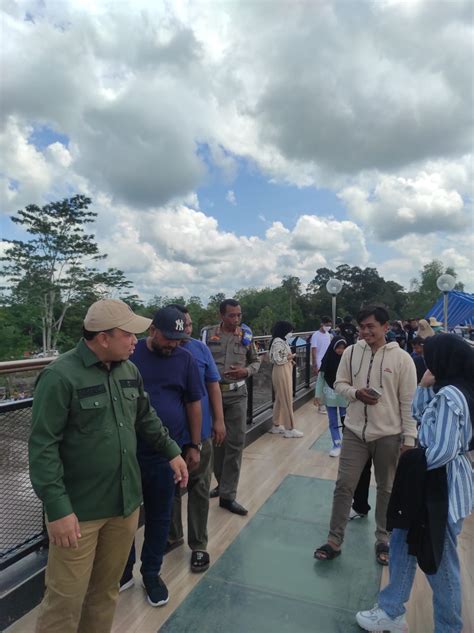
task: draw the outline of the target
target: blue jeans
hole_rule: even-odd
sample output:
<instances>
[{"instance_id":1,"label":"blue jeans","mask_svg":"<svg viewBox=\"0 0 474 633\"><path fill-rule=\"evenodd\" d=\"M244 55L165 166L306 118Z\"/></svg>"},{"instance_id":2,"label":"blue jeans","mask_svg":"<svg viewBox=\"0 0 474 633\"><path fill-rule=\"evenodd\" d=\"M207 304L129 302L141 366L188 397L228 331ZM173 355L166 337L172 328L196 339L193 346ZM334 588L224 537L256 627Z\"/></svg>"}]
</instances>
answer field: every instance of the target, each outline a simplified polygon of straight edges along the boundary
<instances>
[{"instance_id":1,"label":"blue jeans","mask_svg":"<svg viewBox=\"0 0 474 633\"><path fill-rule=\"evenodd\" d=\"M340 446L341 442L341 436L339 427L340 423L340 420L338 416L338 407L326 406L329 422L329 428L331 435L334 447ZM344 417L346 413L346 407L339 407L339 411L340 417Z\"/></svg>"},{"instance_id":2,"label":"blue jeans","mask_svg":"<svg viewBox=\"0 0 474 633\"><path fill-rule=\"evenodd\" d=\"M448 523L441 562L436 575L425 575L433 591L434 633L461 633L463 626L461 616L461 603L462 599L459 561L456 548L458 536L461 530L463 521L459 520L456 524ZM413 583L417 566L416 557L408 554L408 545L406 544L407 530L393 529L390 544L390 560L389 565L390 579L389 583L379 594L378 604L392 619L401 615L406 611L404 604L408 601Z\"/></svg>"},{"instance_id":3,"label":"blue jeans","mask_svg":"<svg viewBox=\"0 0 474 633\"><path fill-rule=\"evenodd\" d=\"M172 470L168 461L154 457L146 460L139 460L141 471L145 518L144 540L141 555L141 573L143 577L157 576L160 572L169 532L171 519L175 486ZM133 543L125 570L132 571L136 558L135 547Z\"/></svg>"}]
</instances>

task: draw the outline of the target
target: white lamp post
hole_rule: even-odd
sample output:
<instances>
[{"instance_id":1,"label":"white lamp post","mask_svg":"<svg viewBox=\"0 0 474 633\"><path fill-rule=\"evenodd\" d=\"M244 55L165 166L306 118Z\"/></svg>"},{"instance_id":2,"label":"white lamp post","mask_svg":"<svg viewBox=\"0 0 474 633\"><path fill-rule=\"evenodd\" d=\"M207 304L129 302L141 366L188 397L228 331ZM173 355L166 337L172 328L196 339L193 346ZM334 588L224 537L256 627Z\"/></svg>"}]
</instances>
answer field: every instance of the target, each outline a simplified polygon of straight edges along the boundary
<instances>
[{"instance_id":1,"label":"white lamp post","mask_svg":"<svg viewBox=\"0 0 474 633\"><path fill-rule=\"evenodd\" d=\"M444 298L443 308L444 314L444 329L446 333L448 330L448 293L454 288L456 281L452 275L448 274L443 274L438 278L436 283L439 290L443 292Z\"/></svg>"},{"instance_id":2,"label":"white lamp post","mask_svg":"<svg viewBox=\"0 0 474 633\"><path fill-rule=\"evenodd\" d=\"M336 297L342 289L343 285L341 281L335 278L330 278L326 285L326 289L332 297L332 316L333 328L335 328L336 322Z\"/></svg>"}]
</instances>

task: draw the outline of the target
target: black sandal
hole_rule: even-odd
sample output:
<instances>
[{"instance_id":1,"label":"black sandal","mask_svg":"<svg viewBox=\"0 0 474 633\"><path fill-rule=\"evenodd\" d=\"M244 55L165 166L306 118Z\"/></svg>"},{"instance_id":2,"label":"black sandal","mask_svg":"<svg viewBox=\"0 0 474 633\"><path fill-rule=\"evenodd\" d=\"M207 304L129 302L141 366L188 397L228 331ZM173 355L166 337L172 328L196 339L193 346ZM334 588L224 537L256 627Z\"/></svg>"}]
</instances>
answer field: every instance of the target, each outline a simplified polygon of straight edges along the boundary
<instances>
[{"instance_id":1,"label":"black sandal","mask_svg":"<svg viewBox=\"0 0 474 633\"><path fill-rule=\"evenodd\" d=\"M341 554L341 550L337 550L332 547L328 542L315 550L314 554L314 558L323 561L328 560L332 560Z\"/></svg>"},{"instance_id":2,"label":"black sandal","mask_svg":"<svg viewBox=\"0 0 474 633\"><path fill-rule=\"evenodd\" d=\"M205 571L209 568L210 563L210 559L209 554L205 551L197 550L193 550L191 557L191 571L195 573L201 573Z\"/></svg>"},{"instance_id":3,"label":"black sandal","mask_svg":"<svg viewBox=\"0 0 474 633\"><path fill-rule=\"evenodd\" d=\"M382 542L376 544L375 548L376 560L380 565L385 566L389 566L389 544Z\"/></svg>"}]
</instances>

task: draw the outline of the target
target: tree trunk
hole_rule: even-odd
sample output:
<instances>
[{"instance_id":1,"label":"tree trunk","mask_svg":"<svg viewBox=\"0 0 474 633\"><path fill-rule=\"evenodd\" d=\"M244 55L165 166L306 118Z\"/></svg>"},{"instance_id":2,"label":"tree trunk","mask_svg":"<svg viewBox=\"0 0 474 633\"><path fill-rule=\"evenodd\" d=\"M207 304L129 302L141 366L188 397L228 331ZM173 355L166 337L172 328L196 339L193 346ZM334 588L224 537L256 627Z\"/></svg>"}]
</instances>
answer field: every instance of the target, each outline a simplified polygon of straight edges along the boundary
<instances>
[{"instance_id":1,"label":"tree trunk","mask_svg":"<svg viewBox=\"0 0 474 633\"><path fill-rule=\"evenodd\" d=\"M52 349L56 349L57 344L58 336L60 332L66 313L70 306L67 303L63 308L61 314L59 318L55 323L54 325L54 329L53 342Z\"/></svg>"}]
</instances>

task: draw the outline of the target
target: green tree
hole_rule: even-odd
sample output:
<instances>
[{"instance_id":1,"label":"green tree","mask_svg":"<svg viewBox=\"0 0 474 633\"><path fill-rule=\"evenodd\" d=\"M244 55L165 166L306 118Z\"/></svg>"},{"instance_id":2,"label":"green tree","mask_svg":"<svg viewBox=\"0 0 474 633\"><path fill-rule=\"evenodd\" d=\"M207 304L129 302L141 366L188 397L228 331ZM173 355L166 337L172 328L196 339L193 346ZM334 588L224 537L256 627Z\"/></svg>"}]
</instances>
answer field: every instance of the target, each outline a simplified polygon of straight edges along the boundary
<instances>
[{"instance_id":1,"label":"green tree","mask_svg":"<svg viewBox=\"0 0 474 633\"><path fill-rule=\"evenodd\" d=\"M91 200L83 195L77 195L71 198L51 203L44 206L30 205L10 218L14 223L20 225L29 235L29 240L5 240L9 245L0 261L4 262L2 273L9 282L9 305L28 305L40 317L41 343L44 353L56 348L65 318L71 306L78 304L86 297L96 299L130 288L131 284L118 269L110 268L102 272L93 265L106 257L99 250L92 234L86 232L86 226L94 222L97 214L88 210Z\"/></svg>"},{"instance_id":2,"label":"green tree","mask_svg":"<svg viewBox=\"0 0 474 633\"><path fill-rule=\"evenodd\" d=\"M33 345L31 332L20 323L14 311L6 307L0 307L0 330L3 334L0 338L0 360L12 360L21 358L29 353Z\"/></svg>"},{"instance_id":3,"label":"green tree","mask_svg":"<svg viewBox=\"0 0 474 633\"><path fill-rule=\"evenodd\" d=\"M406 294L401 286L395 282L386 280L380 276L377 270L369 267L362 269L357 266L351 267L346 264L341 264L334 270L323 268L317 270L315 276L308 286L305 313L311 312L318 317L331 314L331 298L326 289L326 284L329 279L334 277L342 281L343 285L341 292L337 297L337 313L341 316L348 314L354 315L365 305L374 303L386 306L393 317L403 317L406 303Z\"/></svg>"},{"instance_id":4,"label":"green tree","mask_svg":"<svg viewBox=\"0 0 474 633\"><path fill-rule=\"evenodd\" d=\"M407 313L409 317L422 317L431 308L441 295L441 293L436 284L437 278L443 274L449 274L456 278L458 277L453 267L445 267L441 261L437 260L433 260L425 265L420 272L420 278L415 278L411 280L411 287L407 299ZM457 282L455 286L455 290L464 291L464 286L462 282Z\"/></svg>"},{"instance_id":5,"label":"green tree","mask_svg":"<svg viewBox=\"0 0 474 633\"><path fill-rule=\"evenodd\" d=\"M252 330L254 335L270 335L272 327L276 320L273 310L270 306L265 306L260 312L257 318L253 320L252 325Z\"/></svg>"}]
</instances>

